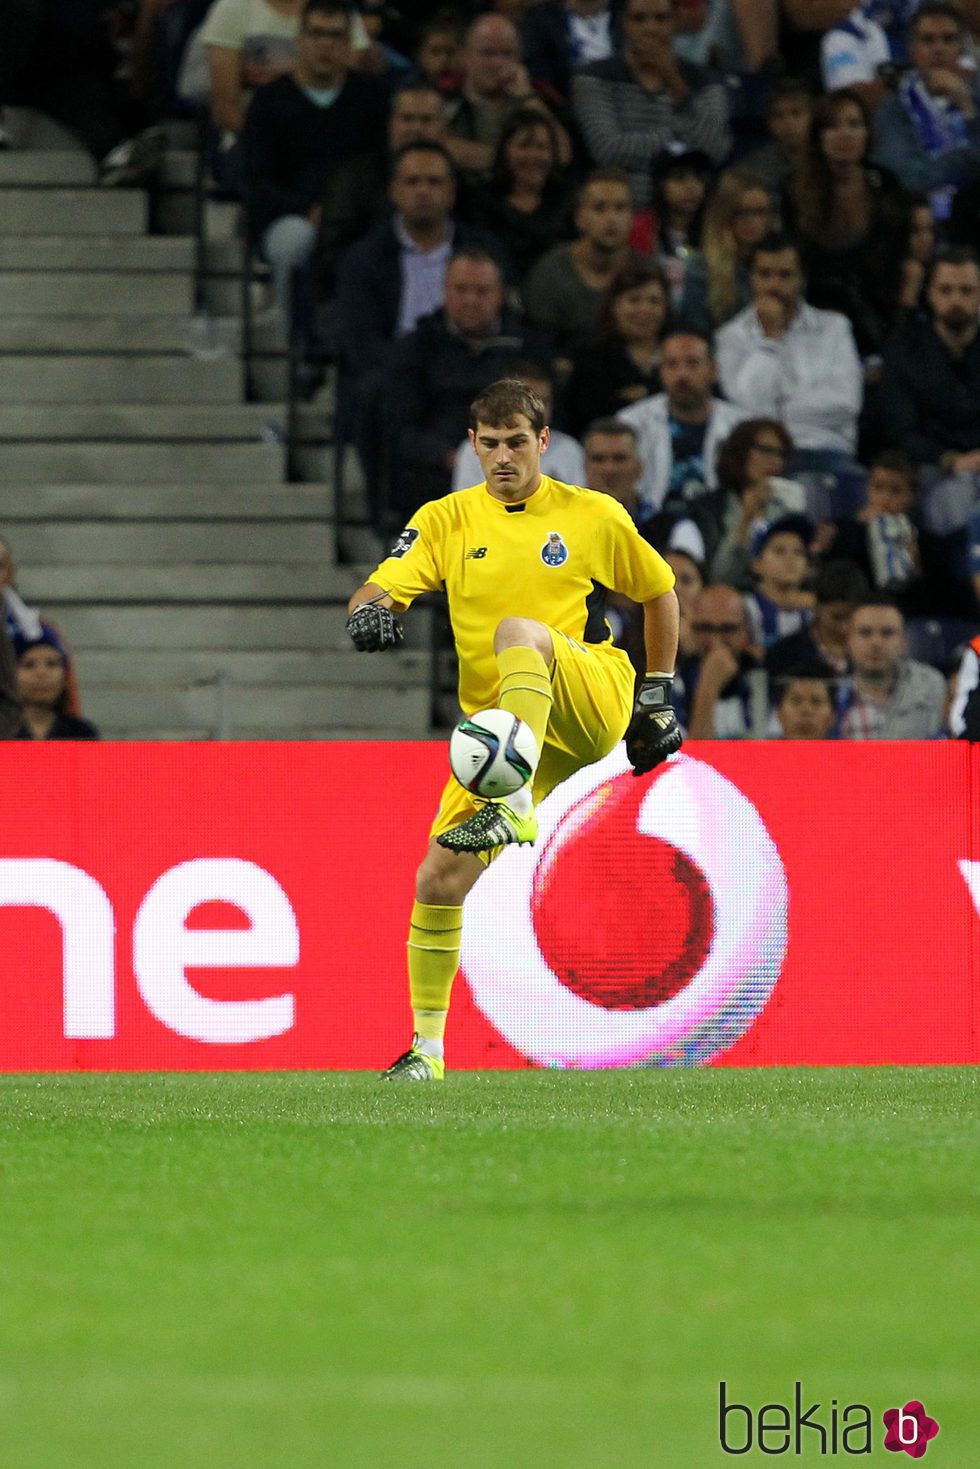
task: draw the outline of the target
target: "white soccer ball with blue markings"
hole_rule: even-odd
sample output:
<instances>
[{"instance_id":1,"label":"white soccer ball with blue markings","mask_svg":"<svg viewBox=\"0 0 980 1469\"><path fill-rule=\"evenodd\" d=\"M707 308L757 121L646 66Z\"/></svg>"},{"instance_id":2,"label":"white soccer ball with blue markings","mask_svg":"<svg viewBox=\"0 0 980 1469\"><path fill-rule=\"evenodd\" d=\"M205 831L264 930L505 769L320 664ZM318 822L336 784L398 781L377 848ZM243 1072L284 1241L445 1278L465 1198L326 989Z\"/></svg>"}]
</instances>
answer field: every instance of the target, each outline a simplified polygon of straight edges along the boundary
<instances>
[{"instance_id":1,"label":"white soccer ball with blue markings","mask_svg":"<svg viewBox=\"0 0 980 1469\"><path fill-rule=\"evenodd\" d=\"M455 778L470 793L488 799L506 797L521 789L532 777L538 761L537 741L529 726L515 715L500 708L491 708L463 718L454 729L450 739L450 763Z\"/></svg>"}]
</instances>

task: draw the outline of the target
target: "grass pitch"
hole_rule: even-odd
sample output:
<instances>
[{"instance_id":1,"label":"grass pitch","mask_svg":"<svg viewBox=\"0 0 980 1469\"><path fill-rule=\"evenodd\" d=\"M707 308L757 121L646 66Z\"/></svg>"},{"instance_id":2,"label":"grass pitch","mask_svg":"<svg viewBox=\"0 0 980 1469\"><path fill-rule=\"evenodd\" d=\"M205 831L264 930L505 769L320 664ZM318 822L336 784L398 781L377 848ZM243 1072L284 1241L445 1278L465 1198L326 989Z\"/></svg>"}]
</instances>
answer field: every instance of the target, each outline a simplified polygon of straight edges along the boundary
<instances>
[{"instance_id":1,"label":"grass pitch","mask_svg":"<svg viewBox=\"0 0 980 1469\"><path fill-rule=\"evenodd\" d=\"M4 1469L377 1469L384 1465L457 1469L694 1469L733 1462L718 1446L718 1382L742 1403L790 1402L798 1378L808 1401L869 1404L875 1420L873 1461L896 1463L882 1446L881 1412L918 1396L942 1427L928 1462L960 1469L978 1462L978 1087L971 1070L870 1070L454 1074L444 1087L392 1087L365 1075L24 1076L0 1078L0 1462ZM735 1462L772 1463L754 1452Z\"/></svg>"}]
</instances>

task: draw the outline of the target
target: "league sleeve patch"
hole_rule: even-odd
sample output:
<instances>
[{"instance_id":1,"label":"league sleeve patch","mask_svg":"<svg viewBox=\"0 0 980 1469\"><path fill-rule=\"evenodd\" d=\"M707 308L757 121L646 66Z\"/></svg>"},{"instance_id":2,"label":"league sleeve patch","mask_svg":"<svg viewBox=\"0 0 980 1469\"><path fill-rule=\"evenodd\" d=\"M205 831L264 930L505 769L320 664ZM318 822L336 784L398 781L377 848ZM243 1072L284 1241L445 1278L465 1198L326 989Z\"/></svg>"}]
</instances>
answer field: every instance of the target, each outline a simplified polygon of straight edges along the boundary
<instances>
[{"instance_id":1,"label":"league sleeve patch","mask_svg":"<svg viewBox=\"0 0 980 1469\"><path fill-rule=\"evenodd\" d=\"M404 557L418 538L420 533L417 528L407 528L402 531L393 544L389 553L389 557L398 559Z\"/></svg>"}]
</instances>

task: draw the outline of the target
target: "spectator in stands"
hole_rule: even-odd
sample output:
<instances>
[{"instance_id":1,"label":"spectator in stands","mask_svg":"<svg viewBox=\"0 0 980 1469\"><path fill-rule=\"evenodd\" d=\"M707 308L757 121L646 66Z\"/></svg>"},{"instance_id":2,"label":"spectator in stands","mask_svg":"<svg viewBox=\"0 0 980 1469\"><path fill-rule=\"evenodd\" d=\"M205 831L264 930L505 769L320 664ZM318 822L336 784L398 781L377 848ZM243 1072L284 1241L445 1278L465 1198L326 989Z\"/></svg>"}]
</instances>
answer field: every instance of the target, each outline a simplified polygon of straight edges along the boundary
<instances>
[{"instance_id":1,"label":"spectator in stands","mask_svg":"<svg viewBox=\"0 0 980 1469\"><path fill-rule=\"evenodd\" d=\"M298 61L294 71L261 88L249 108L243 137L244 171L250 235L271 267L279 305L288 323L309 337L313 326L312 290L308 270L316 239L324 192L332 170L356 155L380 154L384 147L385 94L379 81L350 72L348 62L349 18L341 0L307 0L298 37Z\"/></svg>"},{"instance_id":2,"label":"spectator in stands","mask_svg":"<svg viewBox=\"0 0 980 1469\"><path fill-rule=\"evenodd\" d=\"M956 738L962 738L975 742L980 741L980 635L972 640L964 651L957 674L949 717L949 732Z\"/></svg>"},{"instance_id":3,"label":"spectator in stands","mask_svg":"<svg viewBox=\"0 0 980 1469\"><path fill-rule=\"evenodd\" d=\"M836 709L831 687L825 679L815 676L808 671L797 671L784 676L777 687L776 715L782 738L824 740L833 737L836 720Z\"/></svg>"},{"instance_id":4,"label":"spectator in stands","mask_svg":"<svg viewBox=\"0 0 980 1469\"><path fill-rule=\"evenodd\" d=\"M786 179L797 170L808 143L816 97L807 82L798 77L786 76L774 82L768 98L766 119L770 142L753 152L741 162L743 168L774 194L778 194Z\"/></svg>"},{"instance_id":5,"label":"spectator in stands","mask_svg":"<svg viewBox=\"0 0 980 1469\"><path fill-rule=\"evenodd\" d=\"M717 352L722 387L732 403L782 422L798 446L791 469L835 473L853 472L858 419L863 397L862 370L850 324L843 315L810 307L804 300L804 277L799 246L786 235L769 235L753 249L749 262L752 304L723 326L717 336Z\"/></svg>"},{"instance_id":6,"label":"spectator in stands","mask_svg":"<svg viewBox=\"0 0 980 1469\"><path fill-rule=\"evenodd\" d=\"M720 176L706 208L699 249L687 256L684 278L684 292L679 312L680 318L697 331L710 332L731 318L750 303L748 259L753 248L776 228L777 208L773 196L765 186L743 168L728 170Z\"/></svg>"},{"instance_id":7,"label":"spectator in stands","mask_svg":"<svg viewBox=\"0 0 980 1469\"><path fill-rule=\"evenodd\" d=\"M663 391L622 410L618 416L636 430L644 470L640 494L647 515L667 509L673 518L685 518L699 498L717 487L717 449L745 414L739 407L712 396L718 373L708 340L681 328L665 337L660 372Z\"/></svg>"},{"instance_id":8,"label":"spectator in stands","mask_svg":"<svg viewBox=\"0 0 980 1469\"><path fill-rule=\"evenodd\" d=\"M937 241L935 221L928 198L924 195L908 194L906 198L908 207L907 230L904 241L900 298L900 306L903 313L915 310L921 306L925 280L935 254Z\"/></svg>"},{"instance_id":9,"label":"spectator in stands","mask_svg":"<svg viewBox=\"0 0 980 1469\"><path fill-rule=\"evenodd\" d=\"M889 442L903 449L933 482L924 490L923 521L932 532L943 536L961 529L980 498L980 266L970 248L957 246L937 253L927 277L925 293L927 313L911 315L905 321L886 353L882 381L882 417Z\"/></svg>"},{"instance_id":10,"label":"spectator in stands","mask_svg":"<svg viewBox=\"0 0 980 1469\"><path fill-rule=\"evenodd\" d=\"M15 658L12 644L5 625L0 622L0 740L16 739L23 720L23 709L17 683Z\"/></svg>"},{"instance_id":11,"label":"spectator in stands","mask_svg":"<svg viewBox=\"0 0 980 1469\"><path fill-rule=\"evenodd\" d=\"M870 120L864 100L853 90L843 89L824 97L817 106L809 145L798 170L787 180L787 199L795 232L801 242L809 299L815 306L844 313L851 322L861 357L880 356L901 307L904 248L909 228L909 201L892 179L866 163L871 136Z\"/></svg>"},{"instance_id":12,"label":"spectator in stands","mask_svg":"<svg viewBox=\"0 0 980 1469\"><path fill-rule=\"evenodd\" d=\"M714 172L711 160L703 153L689 149L682 144L668 145L658 160L654 173L652 205L650 211L640 211L634 223L632 242L639 249L655 253L664 268L670 283L672 305L679 306L684 293L688 260L700 244L705 206Z\"/></svg>"},{"instance_id":13,"label":"spectator in stands","mask_svg":"<svg viewBox=\"0 0 980 1469\"><path fill-rule=\"evenodd\" d=\"M541 471L553 479L575 485L586 485L583 447L576 438L552 426L548 445L541 457ZM544 362L529 359L514 361L507 369L508 376L524 382L545 404L547 423L552 424L554 397L554 382L550 369ZM453 470L452 490L458 490L483 482L484 478L478 457L467 436L459 445Z\"/></svg>"},{"instance_id":14,"label":"spectator in stands","mask_svg":"<svg viewBox=\"0 0 980 1469\"><path fill-rule=\"evenodd\" d=\"M768 719L768 700L765 677L751 644L744 602L737 589L722 584L705 587L696 598L692 627L696 650L692 657L680 659L674 684L675 708L691 739L740 739L764 736Z\"/></svg>"},{"instance_id":15,"label":"spectator in stands","mask_svg":"<svg viewBox=\"0 0 980 1469\"><path fill-rule=\"evenodd\" d=\"M642 517L639 486L643 468L638 452L636 431L633 427L614 417L606 416L594 420L587 428L583 437L585 486L609 495L618 501L638 524Z\"/></svg>"},{"instance_id":16,"label":"spectator in stands","mask_svg":"<svg viewBox=\"0 0 980 1469\"><path fill-rule=\"evenodd\" d=\"M581 188L574 213L578 237L572 243L556 245L539 259L526 282L524 295L528 318L539 328L549 334L559 355L565 359L589 341L596 329L607 292L618 272L638 256L628 245L633 205L628 176L620 169L593 170Z\"/></svg>"},{"instance_id":17,"label":"spectator in stands","mask_svg":"<svg viewBox=\"0 0 980 1469\"><path fill-rule=\"evenodd\" d=\"M815 595L805 588L811 571L809 549L814 527L804 516L788 516L765 525L757 532L753 545L752 569L756 588L745 597L751 640L755 647L765 650L782 638L798 633L811 621Z\"/></svg>"},{"instance_id":18,"label":"spectator in stands","mask_svg":"<svg viewBox=\"0 0 980 1469\"><path fill-rule=\"evenodd\" d=\"M664 559L669 563L675 574L675 592L678 599L680 619L679 630L678 656L682 658L694 655L696 651L696 636L693 631L694 612L698 596L706 584L704 564L686 551L675 548L664 551Z\"/></svg>"},{"instance_id":19,"label":"spectator in stands","mask_svg":"<svg viewBox=\"0 0 980 1469\"><path fill-rule=\"evenodd\" d=\"M456 188L453 163L446 149L436 141L406 144L393 158L389 197L393 213L348 250L341 263L338 282L338 304L341 343L346 366L358 374L381 367L393 340L413 330L419 319L442 306L446 268L454 248L468 244L486 244L485 234L453 218Z\"/></svg>"},{"instance_id":20,"label":"spectator in stands","mask_svg":"<svg viewBox=\"0 0 980 1469\"><path fill-rule=\"evenodd\" d=\"M442 12L429 21L421 30L414 56L416 70L414 79L425 82L445 96L457 88L459 78L459 55L461 40L459 29L450 13Z\"/></svg>"},{"instance_id":21,"label":"spectator in stands","mask_svg":"<svg viewBox=\"0 0 980 1469\"><path fill-rule=\"evenodd\" d=\"M821 43L821 67L823 84L827 93L847 89L859 94L872 112L879 104L887 91L881 74L890 68L892 60L888 38L882 26L859 5L826 32Z\"/></svg>"},{"instance_id":22,"label":"spectator in stands","mask_svg":"<svg viewBox=\"0 0 980 1469\"><path fill-rule=\"evenodd\" d=\"M524 108L514 112L504 126L494 157L489 180L474 187L467 203L467 218L500 240L520 280L524 279L541 256L558 242L571 239L574 233L571 189L565 178L557 132L551 118L541 110Z\"/></svg>"},{"instance_id":23,"label":"spectator in stands","mask_svg":"<svg viewBox=\"0 0 980 1469\"><path fill-rule=\"evenodd\" d=\"M960 64L967 37L960 9L945 0L925 0L911 21L907 38L911 69L902 76L897 91L887 96L876 112L874 157L881 166L890 170L908 190L929 194L936 219L948 220L956 187L980 179L980 94L975 73Z\"/></svg>"},{"instance_id":24,"label":"spectator in stands","mask_svg":"<svg viewBox=\"0 0 980 1469\"><path fill-rule=\"evenodd\" d=\"M445 275L445 306L420 320L417 328L394 345L384 378L383 399L390 470L389 501L403 515L410 515L422 503L449 493L459 445L466 432L470 401L490 382L509 375L514 363L534 352L534 338L530 342L524 325L505 304L503 277L497 261L487 251L473 246L456 250Z\"/></svg>"},{"instance_id":25,"label":"spectator in stands","mask_svg":"<svg viewBox=\"0 0 980 1469\"><path fill-rule=\"evenodd\" d=\"M627 168L637 206L649 205L652 193L651 166L672 141L706 153L716 166L726 160L731 148L726 88L705 71L678 60L672 51L673 11L671 0L625 0L621 14L624 44L619 55L581 67L574 76L572 92L576 117L591 157L597 165Z\"/></svg>"},{"instance_id":26,"label":"spectator in stands","mask_svg":"<svg viewBox=\"0 0 980 1469\"><path fill-rule=\"evenodd\" d=\"M599 331L592 341L574 354L572 367L563 398L566 422L573 433L581 434L592 419L605 417L660 391L660 365L663 339L669 312L669 286L662 268L650 260L639 258L629 261L613 278L599 317Z\"/></svg>"},{"instance_id":27,"label":"spectator in stands","mask_svg":"<svg viewBox=\"0 0 980 1469\"><path fill-rule=\"evenodd\" d=\"M918 497L918 479L915 467L903 450L881 450L873 460L868 478L865 503L853 517L841 517L821 528L820 553L849 560L859 567L872 587L888 594L909 611L900 599L921 578L922 568L918 531L909 514L914 511Z\"/></svg>"},{"instance_id":28,"label":"spectator in stands","mask_svg":"<svg viewBox=\"0 0 980 1469\"><path fill-rule=\"evenodd\" d=\"M342 251L388 217L391 162L407 144L417 142L445 142L447 126L442 97L428 82L408 81L396 91L391 100L388 122L388 148L386 153L360 154L341 162L330 173L322 200L316 248L319 295L324 299L335 295L337 268Z\"/></svg>"},{"instance_id":29,"label":"spectator in stands","mask_svg":"<svg viewBox=\"0 0 980 1469\"><path fill-rule=\"evenodd\" d=\"M932 739L941 732L946 701L946 680L937 669L907 657L904 622L900 609L887 599L876 597L864 600L854 609L849 626L848 649L852 671L841 687L839 734L846 739Z\"/></svg>"},{"instance_id":30,"label":"spectator in stands","mask_svg":"<svg viewBox=\"0 0 980 1469\"><path fill-rule=\"evenodd\" d=\"M100 734L92 723L67 712L68 656L66 648L50 626L44 626L36 638L17 634L13 639L18 689L23 708L23 721L15 738L38 740L65 740L98 739Z\"/></svg>"},{"instance_id":31,"label":"spectator in stands","mask_svg":"<svg viewBox=\"0 0 980 1469\"><path fill-rule=\"evenodd\" d=\"M848 638L850 620L856 606L869 595L868 581L858 568L845 560L825 563L817 572L813 582L814 604L812 621L798 631L774 641L765 652L765 665L771 679L785 678L791 671L804 669L820 679L833 680L843 677L849 669Z\"/></svg>"},{"instance_id":32,"label":"spectator in stands","mask_svg":"<svg viewBox=\"0 0 980 1469\"><path fill-rule=\"evenodd\" d=\"M708 548L712 578L748 591L752 586L753 541L764 527L787 516L803 514L806 509L806 492L803 486L782 473L793 452L793 441L782 424L771 418L752 418L736 424L717 450L717 478L721 500L717 508L719 526Z\"/></svg>"},{"instance_id":33,"label":"spectator in stands","mask_svg":"<svg viewBox=\"0 0 980 1469\"><path fill-rule=\"evenodd\" d=\"M80 701L74 669L67 643L54 626L43 619L37 609L29 607L18 593L16 586L16 571L12 548L6 539L0 535L0 604L3 614L3 625L8 636L12 640L19 636L33 641L40 637L45 629L50 630L68 652L67 712L76 716L80 711Z\"/></svg>"},{"instance_id":34,"label":"spectator in stands","mask_svg":"<svg viewBox=\"0 0 980 1469\"><path fill-rule=\"evenodd\" d=\"M525 16L521 26L525 61L531 77L552 87L564 99L570 98L573 72L576 67L611 58L620 42L619 25L611 0L548 0L531 8Z\"/></svg>"},{"instance_id":35,"label":"spectator in stands","mask_svg":"<svg viewBox=\"0 0 980 1469\"><path fill-rule=\"evenodd\" d=\"M571 143L567 132L535 89L522 58L520 34L512 21L499 14L484 14L473 21L467 31L460 56L462 79L458 95L449 102L449 136L448 145L463 178L469 182L477 182L489 174L501 135L512 114L519 109L535 108L549 119L556 130L562 164L567 164L572 157Z\"/></svg>"}]
</instances>

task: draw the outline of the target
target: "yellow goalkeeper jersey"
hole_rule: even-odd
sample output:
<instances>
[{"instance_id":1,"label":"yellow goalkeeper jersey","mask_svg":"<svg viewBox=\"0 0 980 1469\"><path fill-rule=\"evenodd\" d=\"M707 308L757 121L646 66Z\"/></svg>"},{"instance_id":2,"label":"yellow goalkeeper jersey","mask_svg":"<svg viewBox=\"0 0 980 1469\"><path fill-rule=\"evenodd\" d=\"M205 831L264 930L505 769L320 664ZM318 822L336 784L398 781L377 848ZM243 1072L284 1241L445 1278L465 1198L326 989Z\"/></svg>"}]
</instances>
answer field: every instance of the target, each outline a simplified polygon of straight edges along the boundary
<instances>
[{"instance_id":1,"label":"yellow goalkeeper jersey","mask_svg":"<svg viewBox=\"0 0 980 1469\"><path fill-rule=\"evenodd\" d=\"M425 591L446 590L460 669L459 700L466 714L494 704L499 681L492 640L497 624L509 615L536 619L583 643L606 643L612 635L603 613L607 589L644 603L671 590L675 579L669 564L641 537L625 509L609 495L542 477L538 489L522 503L511 507L494 498L483 483L421 506L370 579L405 607Z\"/></svg>"}]
</instances>

